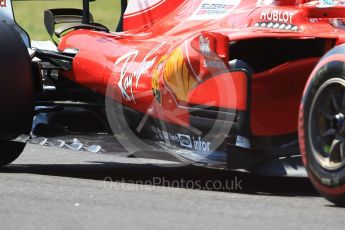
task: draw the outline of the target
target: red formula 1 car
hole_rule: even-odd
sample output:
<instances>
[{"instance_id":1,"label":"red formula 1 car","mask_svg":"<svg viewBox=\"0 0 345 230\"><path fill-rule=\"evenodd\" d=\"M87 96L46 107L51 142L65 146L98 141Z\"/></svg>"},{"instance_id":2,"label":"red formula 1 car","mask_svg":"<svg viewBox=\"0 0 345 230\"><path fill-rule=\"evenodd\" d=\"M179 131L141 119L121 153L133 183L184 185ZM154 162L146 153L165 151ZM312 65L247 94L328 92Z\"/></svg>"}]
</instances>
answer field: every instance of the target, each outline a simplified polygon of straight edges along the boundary
<instances>
[{"instance_id":1,"label":"red formula 1 car","mask_svg":"<svg viewBox=\"0 0 345 230\"><path fill-rule=\"evenodd\" d=\"M292 175L300 172L301 155L307 172L314 186L328 199L338 205L345 205L345 45L345 2L333 0L303 1L287 0L137 0L122 1L121 19L115 33L94 21L89 9L89 0L83 0L83 10L73 9L52 9L45 12L45 25L56 46L56 51L31 47L29 37L15 22L12 12L11 1L0 1L0 70L1 138L0 164L5 165L16 159L25 146L17 136L30 133L34 106L64 103L85 106L99 106L105 108L109 125L119 141L131 153L144 153L148 156L171 159L207 167L226 169L239 169L269 175Z\"/></svg>"}]
</instances>

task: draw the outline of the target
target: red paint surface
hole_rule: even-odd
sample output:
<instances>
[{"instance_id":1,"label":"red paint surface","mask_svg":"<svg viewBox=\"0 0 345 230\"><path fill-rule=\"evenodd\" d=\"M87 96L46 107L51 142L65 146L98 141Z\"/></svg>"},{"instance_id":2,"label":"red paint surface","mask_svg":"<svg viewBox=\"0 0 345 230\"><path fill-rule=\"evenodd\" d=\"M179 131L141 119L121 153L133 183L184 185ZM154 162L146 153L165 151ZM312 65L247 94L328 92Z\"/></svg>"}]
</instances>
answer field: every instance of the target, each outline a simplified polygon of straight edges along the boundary
<instances>
[{"instance_id":1,"label":"red paint surface","mask_svg":"<svg viewBox=\"0 0 345 230\"><path fill-rule=\"evenodd\" d=\"M190 100L197 103L205 103L205 95L209 96L209 101L219 101L219 97L223 92L212 90L211 84L203 83L209 79L223 74L216 69L206 72L202 62L205 58L200 50L193 48L192 41L198 41L201 34L212 34L218 47L212 50L223 61L227 60L224 47L219 46L225 42L269 37L302 39L319 37L342 41L343 32L332 27L327 19L312 21L305 16L305 12L301 6L292 4L293 1L277 1L276 5L258 6L256 0L242 0L237 6L229 7L227 13L218 18L203 20L190 20L192 16L200 6L201 1L185 0L166 0L164 8L157 7L152 10L145 11L140 15L125 17L125 25L126 31L122 33L107 33L88 30L79 30L66 34L59 45L59 49L76 48L80 50L73 63L74 71L66 76L84 86L105 95L107 88L115 90L110 96L130 107L142 112L147 113L165 120L174 120L174 116L182 117L183 122L188 122L188 113L181 115L180 106L186 103L175 98L173 92L169 94L169 89L161 82L162 91L167 92L162 103L158 103L154 98L152 90L152 77L159 61L165 55L169 55L179 47L183 50L186 63L190 72L195 75L203 75L197 85L193 89ZM254 74L252 89L246 89L244 79L235 80L236 93L230 94L237 98L228 98L217 105L241 110L249 107L245 103L247 90L252 92L251 117L251 130L256 135L266 136L286 134L297 131L298 109L304 86L310 73L315 67L317 60L308 59L282 65L263 73ZM261 21L260 17L263 10L278 10L284 12L293 12L291 23L299 26L300 32L283 31L276 29L259 28L252 25ZM121 73L124 69L127 80L132 74L132 86L121 92ZM132 52L137 52L137 56L124 68L124 61L115 66L116 62ZM135 17L146 18L151 18L149 24L142 20L136 22ZM135 74L139 69L143 70L136 79ZM258 54L258 58L264 58L264 54ZM123 93L127 94L127 100ZM149 55L154 50L153 54Z\"/></svg>"}]
</instances>

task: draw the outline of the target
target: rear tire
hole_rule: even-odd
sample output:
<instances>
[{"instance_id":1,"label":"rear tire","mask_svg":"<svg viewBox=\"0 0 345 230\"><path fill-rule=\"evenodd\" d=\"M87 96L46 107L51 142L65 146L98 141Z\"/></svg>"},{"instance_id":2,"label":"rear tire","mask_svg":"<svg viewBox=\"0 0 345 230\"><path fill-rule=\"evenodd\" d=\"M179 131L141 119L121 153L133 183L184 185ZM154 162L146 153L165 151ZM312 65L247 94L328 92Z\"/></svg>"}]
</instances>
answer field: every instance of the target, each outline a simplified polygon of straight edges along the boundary
<instances>
[{"instance_id":1,"label":"rear tire","mask_svg":"<svg viewBox=\"0 0 345 230\"><path fill-rule=\"evenodd\" d=\"M32 73L31 66L31 61L26 47L18 32L8 25L7 25L0 21L0 109L0 166L6 165L14 161L21 153L25 147L25 143L9 142L14 138L22 134L30 134L33 116L34 102L34 94Z\"/></svg>"},{"instance_id":2,"label":"rear tire","mask_svg":"<svg viewBox=\"0 0 345 230\"><path fill-rule=\"evenodd\" d=\"M11 163L18 158L23 151L26 145L25 143L12 142L8 141L0 141L0 167Z\"/></svg>"}]
</instances>

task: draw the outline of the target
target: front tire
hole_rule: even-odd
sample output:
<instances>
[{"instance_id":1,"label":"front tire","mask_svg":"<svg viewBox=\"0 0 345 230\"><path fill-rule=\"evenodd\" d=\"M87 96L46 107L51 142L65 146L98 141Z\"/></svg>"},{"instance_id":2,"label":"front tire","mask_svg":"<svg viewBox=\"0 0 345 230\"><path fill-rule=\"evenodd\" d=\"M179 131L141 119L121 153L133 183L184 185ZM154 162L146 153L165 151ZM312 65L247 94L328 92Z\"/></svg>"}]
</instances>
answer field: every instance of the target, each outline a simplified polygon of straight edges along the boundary
<instances>
[{"instance_id":1,"label":"front tire","mask_svg":"<svg viewBox=\"0 0 345 230\"><path fill-rule=\"evenodd\" d=\"M313 73L306 87L302 101L300 110L299 123L299 137L300 147L304 163L309 176L315 188L328 200L339 206L345 206L345 55L342 60L335 58L334 54L344 54L345 49L344 45L336 48L326 55L320 62Z\"/></svg>"}]
</instances>

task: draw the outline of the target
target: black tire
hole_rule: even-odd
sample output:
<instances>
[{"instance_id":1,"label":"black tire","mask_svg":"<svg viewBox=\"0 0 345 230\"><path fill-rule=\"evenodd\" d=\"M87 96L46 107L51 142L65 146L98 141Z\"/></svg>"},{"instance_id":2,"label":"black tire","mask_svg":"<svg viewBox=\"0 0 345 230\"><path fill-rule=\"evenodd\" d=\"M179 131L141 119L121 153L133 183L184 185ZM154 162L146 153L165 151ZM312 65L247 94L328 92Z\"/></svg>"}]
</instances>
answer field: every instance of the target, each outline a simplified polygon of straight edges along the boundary
<instances>
[{"instance_id":1,"label":"black tire","mask_svg":"<svg viewBox=\"0 0 345 230\"><path fill-rule=\"evenodd\" d=\"M0 21L0 109L0 166L8 164L15 160L23 150L26 145L22 143L8 142L13 138L22 134L29 134L31 130L34 104L34 94L32 73L31 66L31 61L26 47L18 32L17 31Z\"/></svg>"},{"instance_id":2,"label":"black tire","mask_svg":"<svg viewBox=\"0 0 345 230\"><path fill-rule=\"evenodd\" d=\"M345 151L345 142L342 144L344 140L338 141L339 138L345 137L345 122L344 127L341 123L343 120L342 116L338 116L341 112L339 111L345 111L345 104L343 98L345 94L345 61L326 59L335 54L345 54L345 46L341 46L336 48L329 53L321 60L317 70L308 83L302 101L299 122L299 138L304 164L314 186L326 199L339 206L345 206L345 161L342 151Z\"/></svg>"},{"instance_id":3,"label":"black tire","mask_svg":"<svg viewBox=\"0 0 345 230\"><path fill-rule=\"evenodd\" d=\"M0 141L0 150L1 148L0 157L0 166L4 166L11 163L18 158L23 151L26 145L25 143L12 142L8 141Z\"/></svg>"}]
</instances>

